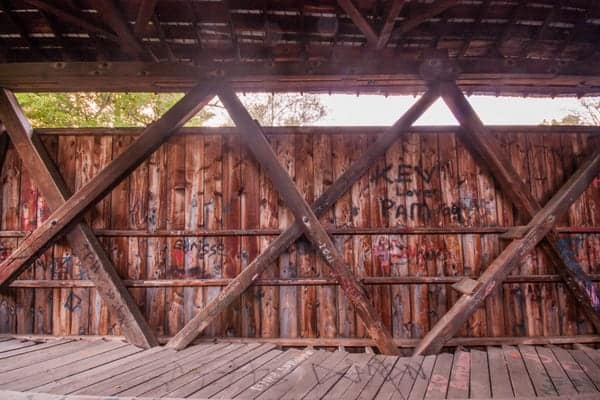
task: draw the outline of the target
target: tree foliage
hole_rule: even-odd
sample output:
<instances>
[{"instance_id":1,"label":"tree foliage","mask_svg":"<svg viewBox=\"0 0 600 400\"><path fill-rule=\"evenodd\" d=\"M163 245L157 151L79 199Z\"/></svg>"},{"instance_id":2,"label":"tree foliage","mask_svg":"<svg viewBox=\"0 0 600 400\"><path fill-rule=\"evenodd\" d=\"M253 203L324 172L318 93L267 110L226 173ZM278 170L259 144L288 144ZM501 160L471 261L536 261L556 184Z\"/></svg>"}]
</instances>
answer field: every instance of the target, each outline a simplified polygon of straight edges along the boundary
<instances>
[{"instance_id":1,"label":"tree foliage","mask_svg":"<svg viewBox=\"0 0 600 400\"><path fill-rule=\"evenodd\" d=\"M22 93L16 96L34 127L135 127L146 126L161 116L181 98L183 94L167 93ZM283 94L253 94L241 97L251 116L265 126L288 125L304 125L318 120L326 114L326 109L317 95ZM199 112L186 126L201 126L216 115L220 105L213 103Z\"/></svg>"},{"instance_id":2,"label":"tree foliage","mask_svg":"<svg viewBox=\"0 0 600 400\"><path fill-rule=\"evenodd\" d=\"M600 126L600 100L596 99L583 99L579 101L581 106L579 110L573 110L559 120L553 119L549 121L545 120L543 122L544 124L557 125L587 125Z\"/></svg>"},{"instance_id":3,"label":"tree foliage","mask_svg":"<svg viewBox=\"0 0 600 400\"><path fill-rule=\"evenodd\" d=\"M33 126L38 127L110 127L145 126L157 119L181 98L183 94L169 93L156 94L152 93L23 93L16 96ZM198 126L212 117L213 113L202 109L187 125Z\"/></svg>"}]
</instances>

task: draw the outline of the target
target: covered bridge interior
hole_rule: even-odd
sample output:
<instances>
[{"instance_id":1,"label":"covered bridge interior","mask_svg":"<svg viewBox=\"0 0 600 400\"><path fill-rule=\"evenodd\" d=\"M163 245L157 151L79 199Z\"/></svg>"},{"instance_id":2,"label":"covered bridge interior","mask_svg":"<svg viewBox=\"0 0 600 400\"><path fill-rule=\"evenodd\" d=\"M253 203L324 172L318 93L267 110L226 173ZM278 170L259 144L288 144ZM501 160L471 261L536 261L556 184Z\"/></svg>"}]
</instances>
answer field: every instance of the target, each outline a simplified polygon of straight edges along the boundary
<instances>
[{"instance_id":1,"label":"covered bridge interior","mask_svg":"<svg viewBox=\"0 0 600 400\"><path fill-rule=\"evenodd\" d=\"M1 0L0 5L0 249L0 397L19 399L83 399L82 395L192 398L556 398L594 399L600 397L600 295L600 130L591 126L484 126L465 95L588 96L600 95L600 4L592 0L329 0L236 1L232 0ZM391 127L261 127L250 115L235 92L284 92L416 95L414 103ZM146 128L32 128L14 92L87 92L185 92L184 98ZM183 127L187 121L217 96L236 125L228 128ZM444 101L461 126L412 126L439 97Z\"/></svg>"}]
</instances>

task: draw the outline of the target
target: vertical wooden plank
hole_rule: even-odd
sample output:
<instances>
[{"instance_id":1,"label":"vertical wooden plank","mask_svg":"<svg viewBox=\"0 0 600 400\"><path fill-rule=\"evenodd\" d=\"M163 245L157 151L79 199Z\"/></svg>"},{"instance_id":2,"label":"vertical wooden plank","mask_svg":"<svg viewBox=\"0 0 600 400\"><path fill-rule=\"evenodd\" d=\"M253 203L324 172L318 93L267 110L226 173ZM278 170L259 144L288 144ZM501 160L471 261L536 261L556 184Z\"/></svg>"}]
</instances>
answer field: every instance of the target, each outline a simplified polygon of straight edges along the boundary
<instances>
[{"instance_id":1,"label":"vertical wooden plank","mask_svg":"<svg viewBox=\"0 0 600 400\"><path fill-rule=\"evenodd\" d=\"M437 356L428 387L425 396L428 399L445 399L448 389L453 360L453 355L448 353L439 353Z\"/></svg>"},{"instance_id":2,"label":"vertical wooden plank","mask_svg":"<svg viewBox=\"0 0 600 400\"><path fill-rule=\"evenodd\" d=\"M331 136L325 135L316 135L313 140L314 172L314 193L316 199L333 183L332 143ZM336 286L322 286L317 289L319 308L318 320L319 332L319 337L332 338L338 335L337 321L336 290ZM321 277L329 277L331 274L328 266L322 257L316 257L316 264ZM324 226L333 225L335 218L334 210L330 209L320 220Z\"/></svg>"},{"instance_id":3,"label":"vertical wooden plank","mask_svg":"<svg viewBox=\"0 0 600 400\"><path fill-rule=\"evenodd\" d=\"M444 134L439 136L439 163L440 186L438 190L440 191L442 226L447 227L454 227L462 225L462 217L460 208L458 178L459 180L458 160L456 144L456 136L453 134L448 135ZM443 250L444 257L443 262L445 275L454 276L462 276L464 273L462 242L458 235L443 235L441 247ZM444 313L458 300L459 293L447 287L444 289L446 293L446 307L443 309ZM466 336L466 330L464 327L459 333L460 336ZM442 311L442 305L440 304L440 314Z\"/></svg>"},{"instance_id":4,"label":"vertical wooden plank","mask_svg":"<svg viewBox=\"0 0 600 400\"><path fill-rule=\"evenodd\" d=\"M261 287L261 337L277 337L279 334L279 289L272 287ZM260 170L260 228L278 228L279 224L278 219L278 205L279 199L271 181L262 168ZM272 265L262 274L266 278L275 278L279 276L279 270L278 265ZM267 248L272 238L261 236L260 251L262 252Z\"/></svg>"},{"instance_id":5,"label":"vertical wooden plank","mask_svg":"<svg viewBox=\"0 0 600 400\"><path fill-rule=\"evenodd\" d=\"M561 311L561 333L564 335L576 335L578 332L578 312L575 300L567 292L565 285L560 285L559 288L561 294L559 306ZM563 182L567 180L577 168L577 160L572 143L573 139L576 138L576 134L565 134L561 136L562 168ZM569 209L564 218L561 222L566 225L574 226L582 222L580 217L584 217L578 212L581 205L579 198ZM560 240L565 247L571 248L572 244L577 243L576 239L572 240L570 235L563 235Z\"/></svg>"},{"instance_id":6,"label":"vertical wooden plank","mask_svg":"<svg viewBox=\"0 0 600 400\"><path fill-rule=\"evenodd\" d=\"M111 229L127 229L129 218L129 204L130 176L121 182L111 193ZM110 250L109 254L117 272L122 279L126 278L128 274L129 246L129 239L126 237L113 237L109 239L110 245ZM129 147L135 138L127 136L120 136L113 139L113 153L112 158L114 159ZM109 312L109 334L120 335L120 327L114 314Z\"/></svg>"},{"instance_id":7,"label":"vertical wooden plank","mask_svg":"<svg viewBox=\"0 0 600 400\"><path fill-rule=\"evenodd\" d=\"M524 336L525 332L523 291L521 284L504 284L504 313L506 334L513 336ZM514 167L522 177L522 171L523 163L519 161L518 155L520 146L517 140L516 134L510 133L496 135L502 149ZM515 225L515 211L512 203L501 190L497 190L497 204L498 220L501 225L508 227ZM507 241L500 241L500 249L503 250L508 245ZM520 273L518 267L510 274L515 275Z\"/></svg>"},{"instance_id":8,"label":"vertical wooden plank","mask_svg":"<svg viewBox=\"0 0 600 400\"><path fill-rule=\"evenodd\" d=\"M408 226L407 200L404 195L408 189L411 181L410 170L404 158L402 140L399 140L390 147L386 154L384 168L376 178L386 185L386 196L380 200L381 206L385 213L381 221L387 221L388 227ZM384 275L399 276L409 276L409 251L407 237L402 235L390 235L377 243L377 250ZM407 285L392 285L391 290L391 312L392 332L394 337L408 338L412 336L413 322L411 318L411 287Z\"/></svg>"},{"instance_id":9,"label":"vertical wooden plank","mask_svg":"<svg viewBox=\"0 0 600 400\"><path fill-rule=\"evenodd\" d=\"M279 287L279 333L281 337L297 337L298 333L297 287ZM289 135L277 135L273 140L273 147L279 162L283 167L291 178L295 181L295 164L293 144L293 136ZM295 246L292 246L281 254L279 260L279 274L280 278L288 279L297 277L296 252ZM278 216L279 228L284 231L294 223L294 217L291 211L285 206L280 206L278 210Z\"/></svg>"},{"instance_id":10,"label":"vertical wooden plank","mask_svg":"<svg viewBox=\"0 0 600 400\"><path fill-rule=\"evenodd\" d=\"M513 390L516 397L531 397L535 396L535 391L521 355L518 349L513 346L503 346L503 352L506 361Z\"/></svg>"},{"instance_id":11,"label":"vertical wooden plank","mask_svg":"<svg viewBox=\"0 0 600 400\"><path fill-rule=\"evenodd\" d=\"M202 228L204 224L204 196L203 173L204 140L202 136L196 135L185 136L185 230L196 230ZM204 260L202 255L203 239L198 237L183 237L178 243L185 253L184 267L186 279L200 279L203 275L203 264ZM183 289L184 319L187 323L203 306L203 288L187 287Z\"/></svg>"},{"instance_id":12,"label":"vertical wooden plank","mask_svg":"<svg viewBox=\"0 0 600 400\"><path fill-rule=\"evenodd\" d=\"M471 358L469 352L456 349L457 350L454 355L447 394L447 399L469 398L469 380L471 369ZM487 364L485 368L487 372ZM479 364L478 367L482 367Z\"/></svg>"},{"instance_id":13,"label":"vertical wooden plank","mask_svg":"<svg viewBox=\"0 0 600 400\"><path fill-rule=\"evenodd\" d=\"M89 334L91 305L89 289L74 288L72 292L72 297L69 303L72 311L71 320L71 334L76 335L84 335ZM90 178L92 164L93 144L93 139L89 137L80 137L77 141L77 147L75 171L75 191L79 190ZM84 280L89 279L86 269L82 265L79 257L74 253L72 264L72 277L76 280ZM87 213L86 217L89 221L90 213Z\"/></svg>"},{"instance_id":14,"label":"vertical wooden plank","mask_svg":"<svg viewBox=\"0 0 600 400\"><path fill-rule=\"evenodd\" d=\"M531 346L519 346L519 350L521 354L529 375L534 386L536 394L539 396L552 396L558 394L549 375L536 351L535 347Z\"/></svg>"},{"instance_id":15,"label":"vertical wooden plank","mask_svg":"<svg viewBox=\"0 0 600 400\"><path fill-rule=\"evenodd\" d=\"M542 320L539 299L541 294L539 288L534 283L526 283L521 285L524 297L525 321L526 335L531 336L541 335ZM536 173L530 169L528 160L532 157L532 149L526 135L518 132L517 137L518 144L516 157L520 158L515 166L517 173L522 177L531 191L532 173ZM537 274L537 256L536 251L532 251L523 258L520 274ZM518 224L525 224L529 223L529 218L525 218L519 214L517 209Z\"/></svg>"},{"instance_id":16,"label":"vertical wooden plank","mask_svg":"<svg viewBox=\"0 0 600 400\"><path fill-rule=\"evenodd\" d=\"M241 207L241 201L240 194L242 189L241 174L241 148L238 137L233 136L223 138L223 205L222 209L223 217L223 228L228 229L240 229ZM238 275L241 266L240 247L241 242L239 236L228 236L223 239L223 261L222 274L223 278L233 278ZM221 333L230 336L239 336L241 331L241 303L239 299L229 306L223 315L223 325ZM294 309L294 319L296 314Z\"/></svg>"},{"instance_id":17,"label":"vertical wooden plank","mask_svg":"<svg viewBox=\"0 0 600 400\"><path fill-rule=\"evenodd\" d=\"M223 193L222 189L223 169L222 137L218 136L209 136L205 137L204 148L205 153L204 158L205 165L204 172L204 210L205 228L209 230L214 229L222 228ZM203 242L204 256L204 278L222 278L223 254L223 247L222 238L216 237L205 237ZM219 332L223 322L222 315L216 318L214 323L205 330L206 336L212 336ZM207 302L217 296L221 288L215 287L204 288L203 300Z\"/></svg>"},{"instance_id":18,"label":"vertical wooden plank","mask_svg":"<svg viewBox=\"0 0 600 400\"><path fill-rule=\"evenodd\" d=\"M492 396L490 377L490 373L491 369L489 367L488 352L477 350L470 350L471 362L470 389L470 396L473 398L488 398Z\"/></svg>"},{"instance_id":19,"label":"vertical wooden plank","mask_svg":"<svg viewBox=\"0 0 600 400\"><path fill-rule=\"evenodd\" d=\"M385 178L386 162L387 155L376 160L368 172L369 186L370 226L374 228L380 228L388 226L388 204L387 186L388 182ZM394 337L400 334L395 325L393 316L397 309L392 310L392 286L388 285L376 285L371 287L375 308L381 317L386 328L391 330ZM390 276L391 268L389 246L389 239L387 235L375 235L371 237L372 249L372 264L373 268L372 275L380 277ZM374 142L377 138L370 138L370 142Z\"/></svg>"},{"instance_id":20,"label":"vertical wooden plank","mask_svg":"<svg viewBox=\"0 0 600 400\"><path fill-rule=\"evenodd\" d=\"M296 177L296 183L300 191L310 205L314 200L314 178L313 136L305 134L303 135L299 134L294 136L295 143ZM318 332L317 329L318 307L316 286L300 286L300 311L300 337L316 337ZM312 278L317 277L319 273L315 259L316 255L311 245L308 241L301 239L296 242L297 253L296 254L298 273L299 278Z\"/></svg>"},{"instance_id":21,"label":"vertical wooden plank","mask_svg":"<svg viewBox=\"0 0 600 400\"><path fill-rule=\"evenodd\" d=\"M345 295L342 288L338 285L337 290L338 332L339 336L346 337L354 337L356 330L356 318L353 307ZM344 173L351 163L351 146L348 138L343 135L335 133L332 137L332 157L334 180ZM336 228L352 227L352 206L351 190L342 195L334 205L335 221ZM351 236L347 235L337 235L333 237L337 248L348 266L353 265L353 241Z\"/></svg>"},{"instance_id":22,"label":"vertical wooden plank","mask_svg":"<svg viewBox=\"0 0 600 400\"><path fill-rule=\"evenodd\" d=\"M574 261L580 265L584 272L589 273L589 261L587 251L585 244L585 236L581 234L573 234L568 236L565 243L565 247L570 249L571 257ZM569 210L569 224L572 226L585 226L590 224L591 220L591 215L589 214L588 203L586 193L584 193L573 203ZM565 139L570 142L571 153L572 155L571 159L573 171L580 165L583 158L591 149L586 149L586 142L581 134L569 134ZM576 313L577 333L582 334L586 334L594 331L581 310L577 309ZM569 176L573 173L570 171Z\"/></svg>"},{"instance_id":23,"label":"vertical wooden plank","mask_svg":"<svg viewBox=\"0 0 600 400\"><path fill-rule=\"evenodd\" d=\"M408 213L407 226L412 227L423 226L430 217L430 212L418 196L408 196L409 191L423 191L423 167L421 163L421 143L420 136L416 134L409 134L403 142L403 167L408 166L408 171L404 172L407 179L405 198L406 212ZM428 290L427 285L411 285L412 338L423 337L429 329L429 314ZM408 254L408 271L410 276L422 276L427 275L426 257L423 249L424 241L420 235L409 235L407 240Z\"/></svg>"},{"instance_id":24,"label":"vertical wooden plank","mask_svg":"<svg viewBox=\"0 0 600 400\"><path fill-rule=\"evenodd\" d=\"M494 347L488 347L487 351L488 355L488 361L490 374L491 390L493 397L498 397L502 398L507 397L513 397L513 392L507 368L502 349Z\"/></svg>"},{"instance_id":25,"label":"vertical wooden plank","mask_svg":"<svg viewBox=\"0 0 600 400\"><path fill-rule=\"evenodd\" d=\"M364 174L351 188L351 221L353 227L366 228L370 227L369 184L369 180L368 175ZM372 246L371 237L367 235L352 235L353 255L352 266L354 266L354 272L358 279L373 275L372 257L371 250ZM368 144L366 136L361 135L351 138L351 158L353 162L358 159ZM356 326L355 337L364 337L368 336L363 323L358 318ZM367 287L368 293L373 303L373 287Z\"/></svg>"},{"instance_id":26,"label":"vertical wooden plank","mask_svg":"<svg viewBox=\"0 0 600 400\"><path fill-rule=\"evenodd\" d=\"M416 171L420 177L421 186L417 196L420 200L425 210L423 222L425 226L441 227L445 221L441 211L442 207L440 188L440 165L438 141L438 134L421 134L421 158L420 169ZM444 276L444 265L447 253L443 246L443 235L423 235L423 249L427 275L432 276ZM446 285L429 284L427 288L428 292L428 308L429 326L433 326L446 312Z\"/></svg>"},{"instance_id":27,"label":"vertical wooden plank","mask_svg":"<svg viewBox=\"0 0 600 400\"><path fill-rule=\"evenodd\" d=\"M167 230L181 230L185 228L185 137L174 137L166 144L167 158L168 193L167 212ZM166 288L166 300L168 304L167 335L171 336L176 334L184 325L183 294L183 288ZM168 261L166 273L166 279L181 279L185 274L185 249L178 245L179 237L167 237Z\"/></svg>"},{"instance_id":28,"label":"vertical wooden plank","mask_svg":"<svg viewBox=\"0 0 600 400\"><path fill-rule=\"evenodd\" d=\"M251 154L245 148L241 148L242 170L241 218L242 229L254 229L259 228L260 224L260 175L258 167ZM261 300L262 289L255 286L250 286L242 295L242 336L247 337L255 337L261 335ZM262 239L256 236L243 236L241 240L241 258L242 268L245 268L259 254L259 246Z\"/></svg>"},{"instance_id":29,"label":"vertical wooden plank","mask_svg":"<svg viewBox=\"0 0 600 400\"><path fill-rule=\"evenodd\" d=\"M477 172L477 201L474 208L479 215L479 224L482 226L497 226L498 222L495 183L489 172L478 165ZM492 294L485 301L487 333L488 336L505 336L503 300L503 285L498 285ZM481 263L483 269L487 268L499 253L499 245L497 235L481 235Z\"/></svg>"},{"instance_id":30,"label":"vertical wooden plank","mask_svg":"<svg viewBox=\"0 0 600 400\"><path fill-rule=\"evenodd\" d=\"M15 151L11 146L7 152L1 173L2 177L2 215L1 226L3 230L15 230L19 229L19 198L20 190L19 186L20 180L20 161ZM2 288L0 294L0 332L5 333L16 333L16 295L14 289L6 288ZM1 245L1 258L4 259L15 249L18 244L17 239L3 239L0 241Z\"/></svg>"},{"instance_id":31,"label":"vertical wooden plank","mask_svg":"<svg viewBox=\"0 0 600 400\"><path fill-rule=\"evenodd\" d=\"M471 155L462 144L457 144L459 179L459 194L460 200L458 205L460 210L460 216L463 226L471 227L479 225L480 220L476 205L478 204L477 183L477 166ZM461 237L462 243L465 276L479 276L481 269L481 241L479 235L471 234L466 234ZM486 332L485 310L479 308L467 322L469 336L485 336Z\"/></svg>"},{"instance_id":32,"label":"vertical wooden plank","mask_svg":"<svg viewBox=\"0 0 600 400\"><path fill-rule=\"evenodd\" d=\"M554 387L560 396L577 394L577 391L571 381L553 353L551 348L538 346L536 350L543 365Z\"/></svg>"},{"instance_id":33,"label":"vertical wooden plank","mask_svg":"<svg viewBox=\"0 0 600 400\"><path fill-rule=\"evenodd\" d=\"M20 205L20 210L19 214L20 220L20 229L27 232L33 231L37 226L37 209L39 192L35 184L35 177L30 176L30 173L21 165L21 176L19 201ZM34 293L34 289L15 289L16 299L16 333L33 333L33 317ZM37 259L33 266L27 268L17 279L33 279L35 275L35 265L38 261Z\"/></svg>"},{"instance_id":34,"label":"vertical wooden plank","mask_svg":"<svg viewBox=\"0 0 600 400\"><path fill-rule=\"evenodd\" d=\"M69 335L71 332L71 312L78 304L78 298L74 297L72 289L54 289L53 318L53 335ZM77 138L74 136L59 137L57 159L58 169L61 173L68 188L73 191L75 187L77 146ZM54 247L55 262L54 277L57 279L72 279L73 256L72 251L65 237L58 241Z\"/></svg>"},{"instance_id":35,"label":"vertical wooden plank","mask_svg":"<svg viewBox=\"0 0 600 400\"><path fill-rule=\"evenodd\" d=\"M109 314L107 305L104 302L96 289L92 289L90 295L91 309L90 322L90 333L98 335L104 335L108 334L109 328ZM94 176L108 164L112 158L112 149L113 137L109 136L93 137L93 142L92 163L88 172L91 179ZM90 226L95 229L104 229L110 227L111 211L111 195L109 194L94 207L91 210L90 216L91 220ZM110 239L106 238L99 238L105 249L110 249Z\"/></svg>"},{"instance_id":36,"label":"vertical wooden plank","mask_svg":"<svg viewBox=\"0 0 600 400\"><path fill-rule=\"evenodd\" d=\"M129 208L128 223L129 229L138 230L147 230L148 226L148 173L149 175L148 161L145 161L133 171L130 177L129 200ZM147 279L147 255L148 251L147 246L148 242L147 238L141 237L129 237L128 242L128 270L127 275L128 279ZM130 288L129 290L136 304L144 315L146 302L144 288Z\"/></svg>"},{"instance_id":37,"label":"vertical wooden plank","mask_svg":"<svg viewBox=\"0 0 600 400\"><path fill-rule=\"evenodd\" d=\"M552 187L549 177L551 170L547 170L548 165L547 154L548 139L547 135L528 135L527 137L529 150L528 159L530 174L530 180L531 190L534 197L541 205L545 204L555 192ZM536 297L540 299L541 311L541 325L538 331L545 335L552 335L553 320L557 313L557 307L552 301L550 289L545 283L544 285L535 285L535 289ZM536 251L537 269L538 273L543 274L549 273L549 264L543 251L539 247Z\"/></svg>"},{"instance_id":38,"label":"vertical wooden plank","mask_svg":"<svg viewBox=\"0 0 600 400\"><path fill-rule=\"evenodd\" d=\"M148 205L149 213L148 228L150 232L166 228L167 210L167 146L163 145L152 154L149 160ZM158 337L166 334L165 326L166 306L166 288L149 288L146 292L146 318L150 326L155 332ZM165 278L167 261L166 256L166 237L149 237L148 246L147 277L156 280Z\"/></svg>"}]
</instances>

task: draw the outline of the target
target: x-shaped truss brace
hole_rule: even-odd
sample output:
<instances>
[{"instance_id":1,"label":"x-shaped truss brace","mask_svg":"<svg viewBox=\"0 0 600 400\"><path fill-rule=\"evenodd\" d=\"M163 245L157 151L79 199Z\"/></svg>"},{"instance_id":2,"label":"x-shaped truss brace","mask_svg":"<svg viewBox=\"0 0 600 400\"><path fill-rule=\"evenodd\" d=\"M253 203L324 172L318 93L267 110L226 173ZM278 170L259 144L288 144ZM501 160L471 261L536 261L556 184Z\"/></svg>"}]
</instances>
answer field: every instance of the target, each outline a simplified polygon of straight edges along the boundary
<instances>
[{"instance_id":1,"label":"x-shaped truss brace","mask_svg":"<svg viewBox=\"0 0 600 400\"><path fill-rule=\"evenodd\" d=\"M207 304L167 345L179 349L184 348L223 310L238 296L287 248L304 233L327 262L373 338L383 353L396 354L397 350L390 335L377 317L365 291L345 264L318 219L341 196L346 192L393 143L438 97L438 85L434 84L395 124L376 140L316 202L311 209L278 161L260 128L251 118L231 88L202 84L197 86L156 122L149 126L135 142L70 198L66 192L50 206L55 209L48 220L41 224L0 266L0 284L7 284L61 235L86 230L85 225L77 222L81 216L124 179L176 130L203 107L217 92L237 125L246 131L246 144L273 181L282 197L296 217L296 222L275 240L214 299ZM458 88L451 82L442 82L442 93L447 103L466 129L462 135L466 145L480 160L484 160L494 176L516 205L532 215L540 208L510 165L504 161L499 150L490 137L482 134L485 129ZM50 177L51 185L61 186L60 176L51 163L46 162L47 156L35 137L11 94L4 91L4 106L0 113L22 158L34 158L26 161L26 168L41 172L41 176ZM524 239L528 246L534 246L546 234L550 235L546 242L552 243L552 227L546 218L538 222L539 215L552 215L564 209L574 194L585 189L585 184L599 162L597 157L586 163L585 172L574 175L576 182L568 187L567 196L551 202L532 222ZM564 262L559 264L557 269L597 330L600 330L599 316L593 299L598 298L595 289L579 282L588 278L580 268L567 268ZM432 329L416 352L437 351L450 331L437 328L443 321L455 321L477 308L471 306L453 316L451 311ZM112 266L102 263L100 269L96 260L102 257L101 248L85 246L91 267L113 277L107 281L97 278L97 286L122 285ZM126 292L110 306L131 314L138 313ZM494 278L494 285L500 284L507 268L502 267ZM104 300L114 300L114 291L107 289ZM479 304L490 293L485 291L478 298ZM52 195L53 189L41 189L45 196ZM135 343L133 334L127 338Z\"/></svg>"}]
</instances>

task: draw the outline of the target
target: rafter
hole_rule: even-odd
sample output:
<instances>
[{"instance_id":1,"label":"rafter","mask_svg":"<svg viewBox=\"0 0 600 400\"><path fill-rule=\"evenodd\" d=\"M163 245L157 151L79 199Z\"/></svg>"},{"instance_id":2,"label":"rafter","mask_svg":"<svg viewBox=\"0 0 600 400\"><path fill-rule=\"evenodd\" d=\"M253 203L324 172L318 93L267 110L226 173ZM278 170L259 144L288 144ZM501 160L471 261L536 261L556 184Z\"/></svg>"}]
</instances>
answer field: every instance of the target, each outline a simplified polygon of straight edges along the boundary
<instances>
[{"instance_id":1,"label":"rafter","mask_svg":"<svg viewBox=\"0 0 600 400\"><path fill-rule=\"evenodd\" d=\"M100 15L111 28L118 36L120 45L122 46L125 52L138 59L154 61L158 61L155 55L146 47L142 43L134 34L122 13L113 0L105 0L94 3Z\"/></svg>"},{"instance_id":2,"label":"rafter","mask_svg":"<svg viewBox=\"0 0 600 400\"><path fill-rule=\"evenodd\" d=\"M485 270L475 283L474 288L470 293L464 294L436 324L421 341L414 351L414 355L420 355L436 353L442 348L446 341L454 335L483 302L504 280L519 263L552 229L558 218L567 211L569 207L589 185L600 172L600 149L596 149L576 172L551 199L544 208L537 213L528 225L527 234L521 239L514 240Z\"/></svg>"},{"instance_id":3,"label":"rafter","mask_svg":"<svg viewBox=\"0 0 600 400\"><path fill-rule=\"evenodd\" d=\"M365 36L367 38L367 42L372 46L377 46L379 37L371 25L362 14L358 8L354 4L352 0L337 0L339 5L346 13L351 19L354 23Z\"/></svg>"},{"instance_id":4,"label":"rafter","mask_svg":"<svg viewBox=\"0 0 600 400\"><path fill-rule=\"evenodd\" d=\"M139 7L134 28L134 32L137 36L141 37L146 33L148 29L148 25L154 15L156 6L159 0L142 0Z\"/></svg>"},{"instance_id":5,"label":"rafter","mask_svg":"<svg viewBox=\"0 0 600 400\"><path fill-rule=\"evenodd\" d=\"M522 57L527 57L528 54L532 46L536 45L541 39L544 35L547 30L549 25L558 13L561 7L561 3L556 3L548 13L544 19L544 20L538 29L534 37L527 41L521 50L520 55Z\"/></svg>"},{"instance_id":6,"label":"rafter","mask_svg":"<svg viewBox=\"0 0 600 400\"><path fill-rule=\"evenodd\" d=\"M113 33L86 20L85 17L74 11L66 10L42 0L23 0L27 3L39 9L54 15L58 18L81 28L88 32L94 33L103 36L112 41L118 42L120 38Z\"/></svg>"},{"instance_id":7,"label":"rafter","mask_svg":"<svg viewBox=\"0 0 600 400\"><path fill-rule=\"evenodd\" d=\"M292 245L304 232L297 220L293 225L279 236L260 254L247 266L212 300L171 339L168 346L179 349L183 349L193 341L205 328L258 278L262 272L278 258L280 254ZM377 159L384 155L387 150L423 113L438 97L437 88L433 88L428 91L390 128L385 131L332 185L317 199L312 208L316 216L321 216L332 207L335 202L370 168Z\"/></svg>"},{"instance_id":8,"label":"rafter","mask_svg":"<svg viewBox=\"0 0 600 400\"><path fill-rule=\"evenodd\" d=\"M383 27L382 27L377 41L376 48L380 50L386 47L386 46L389 41L393 31L396 19L399 15L407 1L405 0L393 0L386 17Z\"/></svg>"},{"instance_id":9,"label":"rafter","mask_svg":"<svg viewBox=\"0 0 600 400\"><path fill-rule=\"evenodd\" d=\"M82 266L96 286L99 294L110 310L115 315L124 334L130 343L145 348L157 346L158 342L137 306L118 275L108 256L86 222L80 222L67 236L74 253L82 260ZM6 126L8 133L25 168L35 180L50 209L54 210L61 206L71 195L67 186L39 138L33 134L33 130L13 94L3 88L0 92L0 117Z\"/></svg>"},{"instance_id":10,"label":"rafter","mask_svg":"<svg viewBox=\"0 0 600 400\"><path fill-rule=\"evenodd\" d=\"M11 3L7 0L0 0L0 8L4 13L9 21L18 31L19 35L28 47L31 52L38 57L46 58L42 51L40 49L38 45L33 42L29 36L29 34L17 16L14 15L11 9Z\"/></svg>"},{"instance_id":11,"label":"rafter","mask_svg":"<svg viewBox=\"0 0 600 400\"><path fill-rule=\"evenodd\" d=\"M99 201L125 178L178 129L208 103L214 96L216 91L214 83L199 84L187 94L159 119L145 129L141 136L85 185L52 213L48 219L44 222L21 243L0 265L0 285L4 285L15 279L23 269L27 266L72 226L74 222Z\"/></svg>"}]
</instances>

